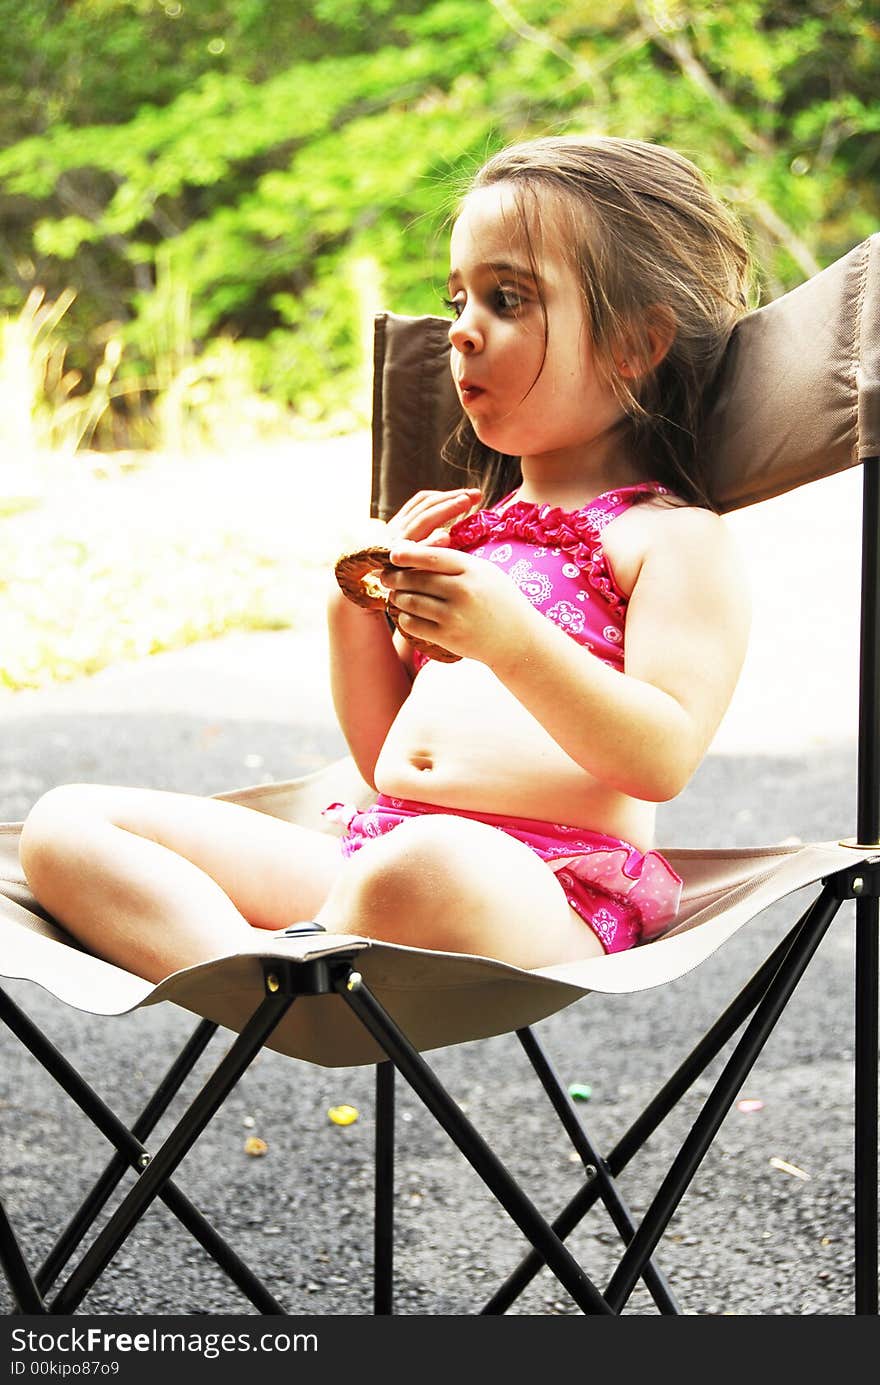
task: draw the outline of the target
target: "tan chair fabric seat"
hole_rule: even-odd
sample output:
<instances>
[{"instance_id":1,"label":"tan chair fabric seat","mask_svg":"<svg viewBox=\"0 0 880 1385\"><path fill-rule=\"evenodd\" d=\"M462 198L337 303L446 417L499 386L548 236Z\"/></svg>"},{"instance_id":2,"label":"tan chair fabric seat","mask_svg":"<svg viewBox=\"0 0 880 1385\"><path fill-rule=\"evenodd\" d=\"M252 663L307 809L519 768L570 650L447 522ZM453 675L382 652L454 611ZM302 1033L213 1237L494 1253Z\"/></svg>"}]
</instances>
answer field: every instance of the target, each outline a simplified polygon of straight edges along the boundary
<instances>
[{"instance_id":1,"label":"tan chair fabric seat","mask_svg":"<svg viewBox=\"0 0 880 1385\"><path fill-rule=\"evenodd\" d=\"M237 1032L247 1022L264 994L262 959L297 961L357 952L356 966L372 991L418 1049L423 1051L506 1032L532 1024L591 992L628 993L658 986L690 972L761 911L796 890L867 858L872 853L833 842L724 851L662 849L685 883L679 919L664 937L637 949L580 962L527 971L490 959L422 950L349 936L320 934L280 939L268 933L248 951L180 971L156 986L86 952L40 910L27 889L18 861L19 823L0 826L0 976L36 982L73 1007L108 1017L167 1000ZM382 1059L382 1052L338 997L302 997L292 1007L267 1045L288 1055L329 1067L367 1064ZM305 826L338 833L319 812L336 794L365 805L372 795L348 759L299 780L244 789L218 796Z\"/></svg>"}]
</instances>

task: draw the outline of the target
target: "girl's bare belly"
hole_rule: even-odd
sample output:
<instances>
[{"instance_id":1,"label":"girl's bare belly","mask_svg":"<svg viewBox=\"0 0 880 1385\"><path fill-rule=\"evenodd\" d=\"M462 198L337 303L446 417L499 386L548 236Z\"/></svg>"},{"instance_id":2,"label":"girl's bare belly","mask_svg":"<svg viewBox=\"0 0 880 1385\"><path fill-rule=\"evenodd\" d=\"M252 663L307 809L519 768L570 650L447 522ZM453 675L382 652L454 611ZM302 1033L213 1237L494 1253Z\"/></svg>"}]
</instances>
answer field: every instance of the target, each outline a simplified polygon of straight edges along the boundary
<instances>
[{"instance_id":1,"label":"girl's bare belly","mask_svg":"<svg viewBox=\"0 0 880 1385\"><path fill-rule=\"evenodd\" d=\"M376 763L374 781L379 793L471 811L511 815L587 828L624 839L643 851L653 846L655 806L605 787L572 760L483 663L464 659L451 665L430 661L416 677L411 694L396 717Z\"/></svg>"}]
</instances>

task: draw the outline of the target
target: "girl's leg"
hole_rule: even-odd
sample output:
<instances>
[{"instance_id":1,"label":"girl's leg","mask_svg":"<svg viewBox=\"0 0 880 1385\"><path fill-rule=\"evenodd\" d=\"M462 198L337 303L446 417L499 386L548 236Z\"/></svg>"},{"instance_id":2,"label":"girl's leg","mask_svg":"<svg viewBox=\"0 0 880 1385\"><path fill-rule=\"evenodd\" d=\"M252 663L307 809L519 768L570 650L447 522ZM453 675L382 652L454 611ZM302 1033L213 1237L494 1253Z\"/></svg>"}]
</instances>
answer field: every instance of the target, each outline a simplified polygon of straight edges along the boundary
<instances>
[{"instance_id":1,"label":"girl's leg","mask_svg":"<svg viewBox=\"0 0 880 1385\"><path fill-rule=\"evenodd\" d=\"M160 791L73 784L52 790L35 804L23 827L20 851L22 866L36 899L93 952L155 982L174 971L233 951L253 939L253 928L274 929L315 917L342 865L338 841L330 835L304 829L245 807L220 800Z\"/></svg>"},{"instance_id":2,"label":"girl's leg","mask_svg":"<svg viewBox=\"0 0 880 1385\"><path fill-rule=\"evenodd\" d=\"M407 820L382 837L369 841L348 860L316 917L329 931L355 933L408 945L489 956L526 968L603 955L602 943L570 906L553 871L527 846L488 824L443 813Z\"/></svg>"}]
</instances>

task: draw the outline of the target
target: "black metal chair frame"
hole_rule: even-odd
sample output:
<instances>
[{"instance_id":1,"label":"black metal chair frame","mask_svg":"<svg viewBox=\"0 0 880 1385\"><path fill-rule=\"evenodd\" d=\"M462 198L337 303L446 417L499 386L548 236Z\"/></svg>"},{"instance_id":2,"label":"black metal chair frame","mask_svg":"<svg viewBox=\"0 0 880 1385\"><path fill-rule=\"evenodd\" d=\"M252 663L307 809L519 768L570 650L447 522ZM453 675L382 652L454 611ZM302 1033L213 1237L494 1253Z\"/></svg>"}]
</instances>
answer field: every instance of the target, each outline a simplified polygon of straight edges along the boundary
<instances>
[{"instance_id":1,"label":"black metal chair frame","mask_svg":"<svg viewBox=\"0 0 880 1385\"><path fill-rule=\"evenodd\" d=\"M46 1315L74 1313L153 1200L159 1197L262 1314L282 1314L286 1311L171 1180L178 1166L297 996L338 993L388 1056L376 1066L374 1312L393 1312L393 1246L395 1070L399 1071L517 1225L532 1248L481 1310L485 1314L505 1313L542 1266L547 1266L585 1314L620 1314L641 1277L661 1314L681 1312L652 1255L738 1092L844 900L855 899L855 1014L854 1221L855 1313L878 1314L878 922L880 918L880 858L827 876L817 897L613 1148L603 1156L589 1139L580 1116L530 1027L516 1033L584 1168L584 1184L551 1224L542 1216L362 980L352 956L298 963L264 962L265 998L160 1148L151 1154L145 1144L218 1028L202 1020L131 1129L119 1119L4 991L0 991L0 1017L118 1151L40 1268L33 1272L0 1201L0 1260L20 1313ZM880 457L863 460L862 572L857 824L855 842L880 849ZM636 1225L614 1180L740 1028L742 1034L641 1221ZM595 1204L602 1203L626 1248L607 1285L600 1290L566 1248L565 1239ZM59 1287L53 1288L129 1168L137 1179Z\"/></svg>"}]
</instances>

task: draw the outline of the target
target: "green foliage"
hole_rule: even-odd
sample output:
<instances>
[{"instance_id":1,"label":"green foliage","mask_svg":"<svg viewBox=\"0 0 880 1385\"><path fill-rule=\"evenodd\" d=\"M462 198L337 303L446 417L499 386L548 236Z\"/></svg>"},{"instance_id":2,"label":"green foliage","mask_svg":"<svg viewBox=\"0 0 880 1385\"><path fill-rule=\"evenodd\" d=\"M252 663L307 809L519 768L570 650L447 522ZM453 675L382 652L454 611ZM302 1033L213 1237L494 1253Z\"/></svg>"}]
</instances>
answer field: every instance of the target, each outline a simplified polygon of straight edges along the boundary
<instances>
[{"instance_id":1,"label":"green foliage","mask_svg":"<svg viewBox=\"0 0 880 1385\"><path fill-rule=\"evenodd\" d=\"M511 139L545 132L599 130L671 143L695 159L744 214L761 261L765 295L773 296L843 253L877 226L879 132L877 23L855 0L604 0L480 0L86 0L0 0L0 190L5 214L0 239L0 308L15 314L34 287L53 301L72 286L77 296L64 321L71 361L90 390L112 325L125 347L121 370L142 384L157 374L155 323L163 310L162 266L186 290L192 367L222 338L254 389L302 412L340 412L362 390L368 317L381 306L408 313L437 311L445 257L445 225L463 179L493 149Z\"/></svg>"}]
</instances>

